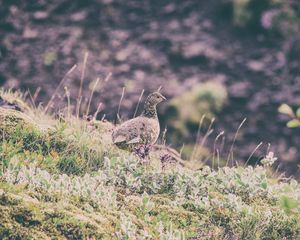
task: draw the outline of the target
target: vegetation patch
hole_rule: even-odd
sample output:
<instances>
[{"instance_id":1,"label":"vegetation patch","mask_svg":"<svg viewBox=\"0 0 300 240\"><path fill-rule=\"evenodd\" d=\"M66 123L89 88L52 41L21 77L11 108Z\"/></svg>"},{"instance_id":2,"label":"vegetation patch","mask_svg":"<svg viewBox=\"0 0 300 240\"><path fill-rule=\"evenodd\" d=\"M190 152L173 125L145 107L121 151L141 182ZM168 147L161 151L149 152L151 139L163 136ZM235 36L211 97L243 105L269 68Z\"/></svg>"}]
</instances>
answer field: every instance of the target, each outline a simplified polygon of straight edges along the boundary
<instances>
[{"instance_id":1,"label":"vegetation patch","mask_svg":"<svg viewBox=\"0 0 300 240\"><path fill-rule=\"evenodd\" d=\"M271 152L261 162L262 166L250 167L225 167L214 170L206 166L199 170L191 170L177 164L166 170L159 165L152 165L152 162L161 162L159 154L150 156L149 163L144 163L133 153L125 152L113 146L109 137L112 125L104 122L89 122L72 117L59 119L49 116L45 116L51 119L48 129L42 128L41 120L32 120L28 128L24 123L13 126L14 131L8 132L2 124L3 136L0 140L0 161L1 165L0 186L0 239L7 239L179 239L300 239L300 184L294 180L285 181L274 176L269 167L277 160ZM21 112L0 108L1 112L18 114ZM32 113L24 112L20 115L29 115L37 111L37 115L41 116L37 109L31 109Z\"/></svg>"}]
</instances>

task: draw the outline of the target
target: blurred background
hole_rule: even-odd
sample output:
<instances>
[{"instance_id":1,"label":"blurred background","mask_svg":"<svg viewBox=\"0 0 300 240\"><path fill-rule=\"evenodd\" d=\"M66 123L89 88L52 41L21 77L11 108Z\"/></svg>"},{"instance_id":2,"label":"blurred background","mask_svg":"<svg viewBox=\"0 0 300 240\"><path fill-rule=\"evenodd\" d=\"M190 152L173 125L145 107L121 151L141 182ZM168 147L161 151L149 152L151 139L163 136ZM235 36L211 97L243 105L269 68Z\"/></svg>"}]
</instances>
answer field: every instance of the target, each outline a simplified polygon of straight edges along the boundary
<instances>
[{"instance_id":1,"label":"blurred background","mask_svg":"<svg viewBox=\"0 0 300 240\"><path fill-rule=\"evenodd\" d=\"M75 105L83 69L85 65L83 92L83 103L87 103L94 86L95 90L90 113L94 113L101 102L99 117L114 121L120 106L120 117L125 120L132 117L140 97L144 90L143 97L162 86L162 93L170 100L159 108L162 129L167 128L166 143L181 152L184 158L194 157L211 164L212 156L218 151L225 164L236 134L233 150L236 161L245 162L254 165L271 149L279 159L276 166L278 170L300 178L299 166L300 162L300 128L289 128L285 125L292 117L279 113L277 108L285 102L295 111L300 104L300 4L298 0L214 0L208 1L194 0L176 1L158 0L145 1L135 0L92 0L88 1L72 0L1 0L0 5L0 87L26 90L40 102L46 104L63 78L63 82L57 93L52 109L63 109L66 102L64 87L70 92L73 105ZM216 119L212 125L213 131L206 139L205 135L212 118ZM199 132L199 123L205 113L206 117ZM72 72L65 76L75 63L77 66ZM112 76L105 82L105 77L111 72ZM236 135L238 129L244 118L246 119ZM199 146L195 154L195 144ZM123 98L119 106L122 93Z\"/></svg>"}]
</instances>

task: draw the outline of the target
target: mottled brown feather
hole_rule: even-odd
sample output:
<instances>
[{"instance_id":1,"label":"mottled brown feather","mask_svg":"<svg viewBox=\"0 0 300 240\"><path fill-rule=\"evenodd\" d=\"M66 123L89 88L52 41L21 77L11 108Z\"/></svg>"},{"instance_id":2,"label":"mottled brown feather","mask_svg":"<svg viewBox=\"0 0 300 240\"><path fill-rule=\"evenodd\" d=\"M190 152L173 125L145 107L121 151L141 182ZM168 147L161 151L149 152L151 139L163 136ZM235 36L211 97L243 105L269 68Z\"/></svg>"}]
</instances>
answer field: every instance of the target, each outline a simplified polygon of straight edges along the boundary
<instances>
[{"instance_id":1,"label":"mottled brown feather","mask_svg":"<svg viewBox=\"0 0 300 240\"><path fill-rule=\"evenodd\" d=\"M142 144L146 145L150 145L154 144L157 140L159 136L160 131L160 127L159 123L156 109L156 105L166 99L160 93L154 92L148 96L146 100L144 105L144 109L141 115L125 122L115 128L112 134L112 139L113 143L117 145L120 148L132 151L136 147Z\"/></svg>"}]
</instances>

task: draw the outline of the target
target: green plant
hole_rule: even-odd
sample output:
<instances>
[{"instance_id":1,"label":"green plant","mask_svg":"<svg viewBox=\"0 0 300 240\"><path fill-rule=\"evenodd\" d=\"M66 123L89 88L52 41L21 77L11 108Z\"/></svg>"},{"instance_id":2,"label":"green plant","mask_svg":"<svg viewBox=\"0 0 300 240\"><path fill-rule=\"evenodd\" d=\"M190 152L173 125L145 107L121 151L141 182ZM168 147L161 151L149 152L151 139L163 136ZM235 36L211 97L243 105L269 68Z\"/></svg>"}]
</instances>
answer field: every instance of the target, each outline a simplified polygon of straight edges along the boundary
<instances>
[{"instance_id":1,"label":"green plant","mask_svg":"<svg viewBox=\"0 0 300 240\"><path fill-rule=\"evenodd\" d=\"M269 169L276 159L271 151L262 161L263 166L247 167L225 167L214 170L207 166L195 171L175 165L172 169L151 168L151 161L160 160L152 158L149 164L141 164L138 157L113 147L109 141L110 127L102 122L97 122L97 128L92 124L80 119L70 117L63 121L47 115L41 115L39 122L46 119L51 119L51 127L44 131L39 131L37 120L32 120L33 129L9 124L12 128L3 128L4 137L0 139L0 158L2 166L2 173L0 177L0 239L46 239L50 237L60 239L194 239L265 239L299 239L300 235L300 185L294 180L284 182L269 175ZM31 118L36 119L36 112Z\"/></svg>"},{"instance_id":2,"label":"green plant","mask_svg":"<svg viewBox=\"0 0 300 240\"><path fill-rule=\"evenodd\" d=\"M300 12L296 5L293 1L277 0L228 0L231 4L232 8L232 18L233 24L239 27L243 28L258 29L262 29L279 33L285 36L290 36L289 34L298 32L300 25Z\"/></svg>"},{"instance_id":3,"label":"green plant","mask_svg":"<svg viewBox=\"0 0 300 240\"><path fill-rule=\"evenodd\" d=\"M287 127L291 128L300 127L300 106L295 112L289 105L285 104L282 104L278 109L279 112L283 114L287 115L292 118L292 119L287 122Z\"/></svg>"},{"instance_id":4,"label":"green plant","mask_svg":"<svg viewBox=\"0 0 300 240\"><path fill-rule=\"evenodd\" d=\"M184 92L180 95L172 99L169 103L166 110L166 116L168 116L168 134L176 143L176 139L181 139L182 137L186 137L198 130L199 122L204 115L206 116L204 120L204 125L208 126L213 118L221 111L227 99L227 90L223 84L213 79L210 81L198 84L191 89Z\"/></svg>"}]
</instances>

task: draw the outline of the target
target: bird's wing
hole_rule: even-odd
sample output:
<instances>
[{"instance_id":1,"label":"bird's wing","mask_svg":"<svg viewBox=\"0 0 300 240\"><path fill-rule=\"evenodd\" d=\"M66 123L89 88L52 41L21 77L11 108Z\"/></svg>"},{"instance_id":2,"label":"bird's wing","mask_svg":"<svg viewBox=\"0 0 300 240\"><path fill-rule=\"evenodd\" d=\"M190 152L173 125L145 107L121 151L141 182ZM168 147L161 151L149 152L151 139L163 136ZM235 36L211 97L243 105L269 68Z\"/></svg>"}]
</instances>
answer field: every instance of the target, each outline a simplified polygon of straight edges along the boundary
<instances>
[{"instance_id":1,"label":"bird's wing","mask_svg":"<svg viewBox=\"0 0 300 240\"><path fill-rule=\"evenodd\" d=\"M137 117L126 122L117 127L113 134L113 143L119 143L123 142L127 144L133 144L142 142L141 134L140 129L140 121L139 117Z\"/></svg>"},{"instance_id":2,"label":"bird's wing","mask_svg":"<svg viewBox=\"0 0 300 240\"><path fill-rule=\"evenodd\" d=\"M139 137L140 136L136 137L128 141L127 144L131 144L140 143L141 142L141 138Z\"/></svg>"},{"instance_id":3,"label":"bird's wing","mask_svg":"<svg viewBox=\"0 0 300 240\"><path fill-rule=\"evenodd\" d=\"M113 138L113 143L119 143L127 141L126 140L126 136L122 135L117 136L114 140Z\"/></svg>"}]
</instances>

